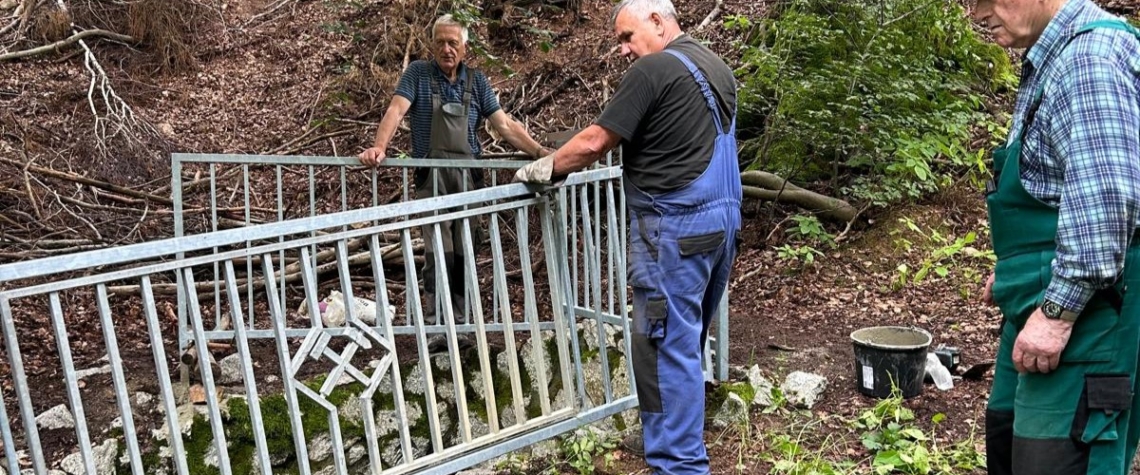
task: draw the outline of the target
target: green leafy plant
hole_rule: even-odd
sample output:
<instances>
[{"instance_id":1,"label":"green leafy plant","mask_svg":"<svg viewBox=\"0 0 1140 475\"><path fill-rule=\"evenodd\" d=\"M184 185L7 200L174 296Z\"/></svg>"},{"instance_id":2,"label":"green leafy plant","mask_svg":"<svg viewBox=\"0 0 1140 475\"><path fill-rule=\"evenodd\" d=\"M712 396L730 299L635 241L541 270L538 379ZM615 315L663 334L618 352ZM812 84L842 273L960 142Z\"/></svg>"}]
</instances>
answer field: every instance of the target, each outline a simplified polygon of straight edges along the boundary
<instances>
[{"instance_id":1,"label":"green leafy plant","mask_svg":"<svg viewBox=\"0 0 1140 475\"><path fill-rule=\"evenodd\" d=\"M607 467L612 464L612 452L617 444L616 439L588 428L578 430L563 439L561 443L561 451L566 459L566 463L580 475L588 475L595 473L594 457L603 456Z\"/></svg>"},{"instance_id":2,"label":"green leafy plant","mask_svg":"<svg viewBox=\"0 0 1140 475\"><path fill-rule=\"evenodd\" d=\"M908 217L898 218L907 231L918 236L932 247L919 264L913 269L905 263L898 265L896 277L891 286L896 290L910 283L919 283L928 278L932 272L939 278L946 278L955 266L961 264L963 259L978 259L992 262L997 259L992 250L980 250L973 246L977 238L976 232L971 231L962 236L951 239L933 228L925 231ZM896 246L910 251L914 243L905 237L897 237L895 240ZM976 272L963 270L963 275L976 281ZM900 235L902 231L896 231L892 234Z\"/></svg>"},{"instance_id":3,"label":"green leafy plant","mask_svg":"<svg viewBox=\"0 0 1140 475\"><path fill-rule=\"evenodd\" d=\"M801 246L794 246L789 244L785 244L776 248L779 258L785 260L789 260L803 263L805 265L810 265L814 264L817 255L823 256L821 252L807 245Z\"/></svg>"},{"instance_id":4,"label":"green leafy plant","mask_svg":"<svg viewBox=\"0 0 1140 475\"><path fill-rule=\"evenodd\" d=\"M915 414L905 405L898 387L893 387L891 396L880 401L874 407L863 412L851 422L852 426L863 432L860 438L863 446L873 454L871 465L872 471L879 475L898 473L911 475L950 474L957 470L968 471L985 466L985 456L977 450L973 432L968 439L953 444L945 448L938 445L935 438L915 425ZM937 413L930 420L935 429L945 418L945 414Z\"/></svg>"},{"instance_id":5,"label":"green leafy plant","mask_svg":"<svg viewBox=\"0 0 1140 475\"><path fill-rule=\"evenodd\" d=\"M977 127L998 128L983 104L990 95L1010 92L1017 82L1004 51L977 38L959 3L922 0L791 0L780 4L778 15L752 30L751 23L734 16L724 20L727 27L761 32L742 47L743 66L736 71L743 84L740 93L740 125L743 156L753 159L753 166L806 182L828 179L836 191L850 197L882 206L903 200L913 200L947 185L955 174L972 173L975 156L966 146Z\"/></svg>"}]
</instances>

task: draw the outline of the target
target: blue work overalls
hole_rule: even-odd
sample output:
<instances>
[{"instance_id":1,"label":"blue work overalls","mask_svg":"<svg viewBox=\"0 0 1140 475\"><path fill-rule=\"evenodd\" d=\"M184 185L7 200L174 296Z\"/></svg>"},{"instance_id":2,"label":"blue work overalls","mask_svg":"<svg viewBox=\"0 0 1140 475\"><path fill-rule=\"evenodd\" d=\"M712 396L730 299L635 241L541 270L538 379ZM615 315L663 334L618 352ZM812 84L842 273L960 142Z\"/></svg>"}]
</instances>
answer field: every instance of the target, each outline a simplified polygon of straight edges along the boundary
<instances>
[{"instance_id":1,"label":"blue work overalls","mask_svg":"<svg viewBox=\"0 0 1140 475\"><path fill-rule=\"evenodd\" d=\"M634 370L642 420L646 462L659 474L709 474L708 457L703 439L704 417L704 381L701 364L703 347L710 324L723 296L736 251L735 242L741 219L740 210L742 195L735 136L735 116L727 130L723 127L716 100L705 77L687 57L673 50L664 50L684 63L704 95L717 131L713 155L707 168L697 179L682 188L658 195L642 192L627 178L623 183L631 221L629 282L633 290L633 319L632 342Z\"/></svg>"}]
</instances>

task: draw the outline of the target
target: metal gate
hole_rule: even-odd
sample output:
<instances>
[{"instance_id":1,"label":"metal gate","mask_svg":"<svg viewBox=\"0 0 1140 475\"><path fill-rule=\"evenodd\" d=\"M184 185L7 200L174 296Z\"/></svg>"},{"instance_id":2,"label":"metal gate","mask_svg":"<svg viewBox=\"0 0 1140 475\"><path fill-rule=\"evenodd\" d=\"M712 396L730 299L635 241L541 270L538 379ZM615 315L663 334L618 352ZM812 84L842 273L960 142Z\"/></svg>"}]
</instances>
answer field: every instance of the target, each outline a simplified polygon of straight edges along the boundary
<instances>
[{"instance_id":1,"label":"metal gate","mask_svg":"<svg viewBox=\"0 0 1140 475\"><path fill-rule=\"evenodd\" d=\"M413 167L484 167L492 178L490 187L447 196L377 205L384 173L354 169L355 158L175 155L173 161L176 238L0 266L0 310L9 374L0 373L0 403L0 427L8 473L18 473L22 462L39 474L70 464L87 473L102 473L122 459L133 474L163 470L186 475L203 463L221 473L450 473L636 407L629 348L625 270L626 233L618 167L601 167L572 175L562 187L539 190L519 184L497 185L496 170L518 168L514 161L388 160L401 170L404 191ZM426 322L417 249L442 249L439 227L449 221L460 225L465 266L465 304L454 309L445 296L435 312L441 319ZM60 403L71 413L74 428L45 428L38 418ZM89 377L79 368L105 352L109 374ZM307 214L290 193L290 175L308 186ZM335 290L345 304L340 321L321 315ZM208 203L188 203L181 193L195 186L209 186ZM727 346L727 320L718 321L718 348ZM719 349L717 373L726 372L727 350ZM489 243L479 252L476 235L485 226ZM375 301L373 308L354 304L361 295ZM339 194L329 184L328 175L339 176ZM276 191L258 194L271 177ZM454 286L442 272L438 289ZM183 236L190 223L204 233ZM211 365L212 353L232 355ZM441 342L445 351L431 352L431 343Z\"/></svg>"}]
</instances>

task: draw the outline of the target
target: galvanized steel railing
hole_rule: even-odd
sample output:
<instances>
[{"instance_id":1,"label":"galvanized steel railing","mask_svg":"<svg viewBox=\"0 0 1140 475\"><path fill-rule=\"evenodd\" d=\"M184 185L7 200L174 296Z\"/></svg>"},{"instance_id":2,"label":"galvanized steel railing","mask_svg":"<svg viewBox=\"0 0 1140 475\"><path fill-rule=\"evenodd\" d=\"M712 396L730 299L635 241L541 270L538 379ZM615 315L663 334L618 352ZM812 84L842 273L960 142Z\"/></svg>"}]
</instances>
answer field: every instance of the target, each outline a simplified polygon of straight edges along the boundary
<instances>
[{"instance_id":1,"label":"galvanized steel railing","mask_svg":"<svg viewBox=\"0 0 1140 475\"><path fill-rule=\"evenodd\" d=\"M179 155L173 160L177 234L185 224L182 176L187 162L208 162L209 204L193 211L209 215L208 233L0 266L0 313L8 371L0 371L0 429L8 473L19 473L21 459L42 474L70 454L88 474L101 470L99 437L121 438L126 448L120 453L133 473L147 473L156 451L175 454L164 463L176 474L191 473L187 444L196 444L181 416L199 410L220 473L245 473L241 460L231 460L226 440L235 395L220 393L219 369L207 363L213 343L229 344L236 353L255 471L273 474L280 444L290 445L298 473L314 473L309 460L314 410L325 414L321 428L332 448L331 473L354 473L352 449L364 448L368 473L449 473L636 407L629 350L625 255L627 235L620 189L620 168L604 167L572 175L562 187L541 192L516 183L445 196L377 206L377 171L351 171L356 160L330 157L262 157ZM425 323L419 285L415 238L421 226L436 226L447 220L460 220L467 249L472 248L472 232L482 220L489 228L490 249L480 254L464 253L469 304L456 316L445 303L440 324ZM373 296L379 307L376 322L366 325L348 303L343 326L328 327L320 317L321 287L339 289L347 303L360 294ZM291 219L285 177L297 166L308 169L309 216ZM321 169L339 173L341 211L318 210ZM74 430L50 429L44 440L36 417L63 402L74 417ZM492 170L518 168L519 162L495 161L389 160L393 166L482 166ZM282 395L288 434L268 433L261 402ZM276 208L257 203L256 183L260 166L275 176ZM717 374L727 373L727 318L720 318L714 354ZM346 380L360 390L351 396L361 416L343 427L348 407L333 400ZM238 167L240 188L220 199L220 164ZM79 368L105 352L110 376L81 378ZM356 210L349 182L370 174L371 196ZM131 393L141 386L157 393L158 408L151 415ZM201 362L192 375L176 359L188 347L197 348ZM188 376L200 381L206 404L193 407L187 396ZM426 415L426 437L414 435L413 404ZM432 334L445 335L447 354L428 354ZM468 358L458 345L461 334L474 336L476 357ZM385 410L397 427L388 437L376 423ZM414 404L404 390L416 384L423 390ZM273 218L260 225L252 218L259 209ZM226 212L242 216L225 230ZM397 309L391 320L382 316L390 304ZM433 241L419 245L441 247L437 232ZM493 349L503 350L497 363L491 360Z\"/></svg>"}]
</instances>

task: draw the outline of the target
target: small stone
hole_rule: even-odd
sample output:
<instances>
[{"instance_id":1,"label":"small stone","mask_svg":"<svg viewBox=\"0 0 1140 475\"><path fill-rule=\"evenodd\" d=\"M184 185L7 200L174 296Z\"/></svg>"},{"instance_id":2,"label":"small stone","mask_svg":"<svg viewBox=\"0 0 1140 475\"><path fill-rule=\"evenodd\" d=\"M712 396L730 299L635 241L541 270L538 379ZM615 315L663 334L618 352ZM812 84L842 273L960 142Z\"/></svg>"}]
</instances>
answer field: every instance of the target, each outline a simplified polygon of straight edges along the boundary
<instances>
[{"instance_id":1,"label":"small stone","mask_svg":"<svg viewBox=\"0 0 1140 475\"><path fill-rule=\"evenodd\" d=\"M215 443L211 442L203 458L203 464L210 467L218 468L220 464L220 460L218 451Z\"/></svg>"},{"instance_id":2,"label":"small stone","mask_svg":"<svg viewBox=\"0 0 1140 475\"><path fill-rule=\"evenodd\" d=\"M95 375L106 374L110 374L112 370L111 365L105 365L97 367L76 371L75 378L79 380Z\"/></svg>"},{"instance_id":3,"label":"small stone","mask_svg":"<svg viewBox=\"0 0 1140 475\"><path fill-rule=\"evenodd\" d=\"M363 444L353 444L348 450L346 461L349 466L354 465L363 459L367 455L367 450Z\"/></svg>"},{"instance_id":4,"label":"small stone","mask_svg":"<svg viewBox=\"0 0 1140 475\"><path fill-rule=\"evenodd\" d=\"M754 391L754 396L751 402L753 406L767 407L772 405L772 390L774 387L773 383L763 376L758 365L754 365L747 371L747 379Z\"/></svg>"},{"instance_id":5,"label":"small stone","mask_svg":"<svg viewBox=\"0 0 1140 475\"><path fill-rule=\"evenodd\" d=\"M36 417L36 422L38 427L45 430L64 429L71 429L75 427L75 421L73 416L66 405L61 404L48 410Z\"/></svg>"},{"instance_id":6,"label":"small stone","mask_svg":"<svg viewBox=\"0 0 1140 475\"><path fill-rule=\"evenodd\" d=\"M122 416L117 417L111 421L110 426L111 430L117 429L121 429L123 426L123 420Z\"/></svg>"},{"instance_id":7,"label":"small stone","mask_svg":"<svg viewBox=\"0 0 1140 475\"><path fill-rule=\"evenodd\" d=\"M812 408L818 399L823 393L826 388L827 379L820 375L796 371L788 375L781 388L788 402L794 406L808 409Z\"/></svg>"},{"instance_id":8,"label":"small stone","mask_svg":"<svg viewBox=\"0 0 1140 475\"><path fill-rule=\"evenodd\" d=\"M156 400L155 396L145 392L137 392L134 396L134 403L137 411L144 413L150 413L155 407Z\"/></svg>"},{"instance_id":9,"label":"small stone","mask_svg":"<svg viewBox=\"0 0 1140 475\"><path fill-rule=\"evenodd\" d=\"M221 359L218 363L220 370L220 374L217 382L220 384L234 384L243 381L242 372L242 361L239 353L235 353Z\"/></svg>"},{"instance_id":10,"label":"small stone","mask_svg":"<svg viewBox=\"0 0 1140 475\"><path fill-rule=\"evenodd\" d=\"M314 462L320 462L325 460L331 456L332 452L332 441L330 435L326 433L319 435L310 441L308 445L308 451L309 459Z\"/></svg>"},{"instance_id":11,"label":"small stone","mask_svg":"<svg viewBox=\"0 0 1140 475\"><path fill-rule=\"evenodd\" d=\"M743 423L748 420L748 403L743 400L738 394L730 392L727 396L725 401L714 417L712 425L716 428L723 429L735 425Z\"/></svg>"}]
</instances>

